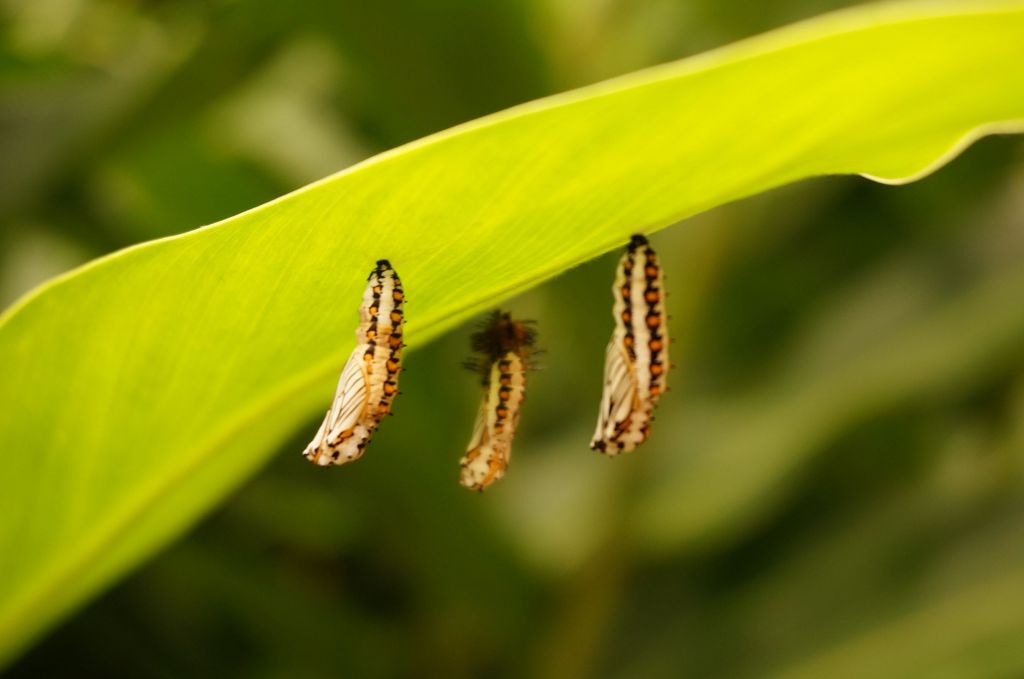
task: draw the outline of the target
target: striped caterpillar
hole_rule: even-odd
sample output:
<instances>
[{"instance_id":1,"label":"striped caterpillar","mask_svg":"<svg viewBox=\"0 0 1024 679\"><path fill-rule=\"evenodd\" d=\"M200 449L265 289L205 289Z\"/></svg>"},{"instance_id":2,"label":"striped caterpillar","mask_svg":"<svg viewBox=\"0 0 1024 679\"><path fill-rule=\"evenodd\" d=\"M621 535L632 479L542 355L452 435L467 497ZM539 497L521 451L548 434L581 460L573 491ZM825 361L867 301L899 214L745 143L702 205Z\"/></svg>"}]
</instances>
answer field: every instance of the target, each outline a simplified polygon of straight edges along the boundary
<instances>
[{"instance_id":1,"label":"striped caterpillar","mask_svg":"<svg viewBox=\"0 0 1024 679\"><path fill-rule=\"evenodd\" d=\"M356 332L357 342L342 371L332 405L314 438L302 454L316 465L342 464L359 459L382 418L389 413L397 388L398 376L401 369L402 336L404 295L400 279L387 260L380 260L370 274L360 309L360 323Z\"/></svg>"},{"instance_id":2,"label":"striped caterpillar","mask_svg":"<svg viewBox=\"0 0 1024 679\"><path fill-rule=\"evenodd\" d=\"M474 431L465 456L460 460L461 470L460 484L467 488L481 492L503 476L508 466L512 443L518 423L521 405L525 397L526 377L536 333L527 323L512 320L509 314L495 310L471 340L473 348L480 357L467 364L483 374L483 396Z\"/></svg>"},{"instance_id":3,"label":"striped caterpillar","mask_svg":"<svg viewBox=\"0 0 1024 679\"><path fill-rule=\"evenodd\" d=\"M663 279L656 255L644 237L635 234L621 257L613 286L615 329L606 350L603 393L597 425L590 448L612 456L633 450L648 438L653 411L661 394L665 391L669 340L665 321Z\"/></svg>"}]
</instances>

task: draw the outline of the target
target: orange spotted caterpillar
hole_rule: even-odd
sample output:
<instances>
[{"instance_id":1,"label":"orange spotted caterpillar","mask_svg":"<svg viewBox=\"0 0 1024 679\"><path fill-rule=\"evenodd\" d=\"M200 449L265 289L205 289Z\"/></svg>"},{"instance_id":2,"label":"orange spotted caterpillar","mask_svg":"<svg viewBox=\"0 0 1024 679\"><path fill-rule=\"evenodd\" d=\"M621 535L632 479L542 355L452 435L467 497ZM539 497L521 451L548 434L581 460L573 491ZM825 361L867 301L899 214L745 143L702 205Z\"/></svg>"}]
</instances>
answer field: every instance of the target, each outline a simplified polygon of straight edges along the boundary
<instances>
[{"instance_id":1,"label":"orange spotted caterpillar","mask_svg":"<svg viewBox=\"0 0 1024 679\"><path fill-rule=\"evenodd\" d=\"M370 274L360 309L360 323L356 332L357 342L342 371L332 405L314 438L302 454L316 465L342 464L359 459L382 418L390 412L392 402L397 392L398 377L401 370L402 338L404 293L400 279L387 260L380 260Z\"/></svg>"},{"instance_id":2,"label":"orange spotted caterpillar","mask_svg":"<svg viewBox=\"0 0 1024 679\"><path fill-rule=\"evenodd\" d=\"M655 253L643 236L634 234L620 260L613 286L615 329L606 350L603 392L597 426L590 447L611 456L634 450L649 437L653 411L661 394L666 390L669 339L665 320L663 278Z\"/></svg>"},{"instance_id":3,"label":"orange spotted caterpillar","mask_svg":"<svg viewBox=\"0 0 1024 679\"><path fill-rule=\"evenodd\" d=\"M465 456L461 460L461 486L481 492L504 475L508 465L512 441L518 424L521 405L525 397L527 374L536 334L527 322L514 321L507 312L494 311L478 331L472 335L471 345L480 358L467 363L468 367L479 370L483 377L483 396L474 431Z\"/></svg>"}]
</instances>

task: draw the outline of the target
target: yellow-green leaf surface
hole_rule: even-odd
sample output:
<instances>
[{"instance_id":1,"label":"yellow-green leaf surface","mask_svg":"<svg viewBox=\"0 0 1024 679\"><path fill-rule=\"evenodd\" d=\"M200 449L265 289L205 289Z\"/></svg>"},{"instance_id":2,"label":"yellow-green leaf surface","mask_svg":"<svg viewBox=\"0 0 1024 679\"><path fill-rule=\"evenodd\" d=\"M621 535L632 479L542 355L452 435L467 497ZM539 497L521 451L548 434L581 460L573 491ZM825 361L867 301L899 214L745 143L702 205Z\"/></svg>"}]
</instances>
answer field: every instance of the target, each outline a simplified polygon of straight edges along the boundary
<instances>
[{"instance_id":1,"label":"yellow-green leaf surface","mask_svg":"<svg viewBox=\"0 0 1024 679\"><path fill-rule=\"evenodd\" d=\"M402 275L409 297L407 338L412 349L478 311L623 243L633 231L651 232L710 207L801 178L832 173L858 173L895 183L924 175L980 134L1024 128L1024 1L879 5L836 14L689 59L512 109L394 150L266 205L195 232L130 248L65 275L27 296L0 318L0 657L9 657L47 626L173 537L261 464L285 435L328 404L333 380L353 341L354 310L373 261L387 256Z\"/></svg>"}]
</instances>

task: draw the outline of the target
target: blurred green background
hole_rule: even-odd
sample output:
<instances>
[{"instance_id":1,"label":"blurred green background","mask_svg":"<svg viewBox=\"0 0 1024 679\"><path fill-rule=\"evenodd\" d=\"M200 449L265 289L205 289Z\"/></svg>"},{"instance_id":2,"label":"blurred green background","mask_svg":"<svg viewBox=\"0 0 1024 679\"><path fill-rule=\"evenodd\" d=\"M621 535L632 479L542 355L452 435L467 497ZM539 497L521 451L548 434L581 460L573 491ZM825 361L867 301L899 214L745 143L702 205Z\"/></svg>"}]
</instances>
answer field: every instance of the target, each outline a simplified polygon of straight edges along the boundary
<instances>
[{"instance_id":1,"label":"blurred green background","mask_svg":"<svg viewBox=\"0 0 1024 679\"><path fill-rule=\"evenodd\" d=\"M455 483L477 403L476 379L457 367L466 355L468 328L411 353L396 410L359 464L325 472L298 455L318 424L315 414L271 465L184 538L62 625L12 667L13 676L181 676L1024 677L1024 143L1011 137L983 140L939 174L908 187L888 188L850 177L809 181L713 211L653 237L667 273L676 369L649 442L637 453L610 461L586 449L598 402L615 254L580 267L506 305L519 316L538 320L545 367L533 376L509 475L484 495L469 494ZM405 141L513 104L700 51L848 3L808 0L393 0L387 3L316 0L0 0L0 303L5 305L43 279L117 248L217 221Z\"/></svg>"}]
</instances>

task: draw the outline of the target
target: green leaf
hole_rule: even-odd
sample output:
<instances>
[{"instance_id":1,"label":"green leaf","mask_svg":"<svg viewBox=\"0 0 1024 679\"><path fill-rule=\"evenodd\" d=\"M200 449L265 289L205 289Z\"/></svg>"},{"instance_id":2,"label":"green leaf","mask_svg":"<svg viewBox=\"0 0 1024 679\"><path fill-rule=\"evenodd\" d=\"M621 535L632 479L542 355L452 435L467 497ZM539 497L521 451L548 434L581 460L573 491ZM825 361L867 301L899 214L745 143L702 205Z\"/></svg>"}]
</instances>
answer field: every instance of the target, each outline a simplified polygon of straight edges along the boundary
<instances>
[{"instance_id":1,"label":"green leaf","mask_svg":"<svg viewBox=\"0 0 1024 679\"><path fill-rule=\"evenodd\" d=\"M204 229L127 249L62 276L29 295L0 318L0 401L5 405L0 440L0 657L10 657L44 629L179 533L253 471L302 422L326 408L337 371L351 347L355 310L368 270L377 258L389 257L403 277L409 297L407 341L414 348L489 306L625 242L631 232L651 232L707 208L804 177L858 172L892 184L924 176L982 133L1024 130L1024 126L1024 1L890 4L842 12L699 56L505 111L396 149L266 205Z\"/></svg>"}]
</instances>

